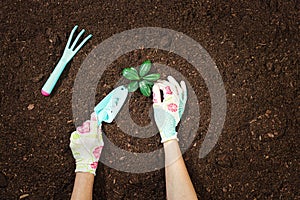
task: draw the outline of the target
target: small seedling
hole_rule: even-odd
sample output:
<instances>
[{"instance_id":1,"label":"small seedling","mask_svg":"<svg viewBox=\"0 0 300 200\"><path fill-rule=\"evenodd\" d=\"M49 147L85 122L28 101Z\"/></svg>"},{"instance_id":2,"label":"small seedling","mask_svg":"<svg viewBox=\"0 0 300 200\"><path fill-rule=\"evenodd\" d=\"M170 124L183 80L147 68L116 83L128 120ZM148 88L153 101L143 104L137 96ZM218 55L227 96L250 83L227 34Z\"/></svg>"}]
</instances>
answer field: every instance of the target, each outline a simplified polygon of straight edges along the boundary
<instances>
[{"instance_id":1,"label":"small seedling","mask_svg":"<svg viewBox=\"0 0 300 200\"><path fill-rule=\"evenodd\" d=\"M122 71L122 75L127 79L131 81L128 85L127 88L129 92L135 92L140 87L140 91L144 96L149 97L151 94L151 89L154 84L154 82L160 78L160 74L156 73L152 74L146 74L150 71L152 64L150 60L146 60L148 61L143 62L141 66L139 66L139 73L134 67L126 68Z\"/></svg>"}]
</instances>

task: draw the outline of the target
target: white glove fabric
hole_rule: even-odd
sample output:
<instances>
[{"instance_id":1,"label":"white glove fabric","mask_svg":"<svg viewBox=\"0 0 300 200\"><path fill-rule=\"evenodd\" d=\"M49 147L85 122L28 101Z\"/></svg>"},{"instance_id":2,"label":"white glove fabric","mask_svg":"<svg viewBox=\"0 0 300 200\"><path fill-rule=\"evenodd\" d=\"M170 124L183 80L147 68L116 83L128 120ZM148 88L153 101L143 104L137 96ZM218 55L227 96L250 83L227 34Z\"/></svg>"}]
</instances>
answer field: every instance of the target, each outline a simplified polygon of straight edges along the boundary
<instances>
[{"instance_id":1,"label":"white glove fabric","mask_svg":"<svg viewBox=\"0 0 300 200\"><path fill-rule=\"evenodd\" d=\"M70 147L72 151L73 156L76 161L76 168L75 172L88 172L96 175L95 171L97 170L98 163L104 144L102 136L101 123L99 127L97 122L96 113L91 113L91 119L86 121L71 134L70 141Z\"/></svg>"},{"instance_id":2,"label":"white glove fabric","mask_svg":"<svg viewBox=\"0 0 300 200\"><path fill-rule=\"evenodd\" d=\"M168 76L168 81L164 80L158 80L154 85L152 89L153 93L153 103L154 115L155 121L160 133L161 137L161 142L163 143L170 140L174 139L178 140L177 136L176 127L178 124L184 111L185 106L187 99L187 88L185 82L181 80L180 85L172 76ZM163 101L161 102L160 90L164 91L163 92Z\"/></svg>"}]
</instances>

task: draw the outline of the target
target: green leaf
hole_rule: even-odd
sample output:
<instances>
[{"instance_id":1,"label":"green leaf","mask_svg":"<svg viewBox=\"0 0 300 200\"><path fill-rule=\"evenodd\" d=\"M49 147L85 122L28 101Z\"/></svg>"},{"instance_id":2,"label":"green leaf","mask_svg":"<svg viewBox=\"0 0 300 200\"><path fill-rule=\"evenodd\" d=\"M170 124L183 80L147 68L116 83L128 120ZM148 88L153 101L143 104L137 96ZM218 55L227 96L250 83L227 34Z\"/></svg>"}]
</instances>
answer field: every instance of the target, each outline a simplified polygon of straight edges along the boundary
<instances>
[{"instance_id":1,"label":"green leaf","mask_svg":"<svg viewBox=\"0 0 300 200\"><path fill-rule=\"evenodd\" d=\"M146 76L143 77L144 80L151 81L153 82L159 79L160 78L160 74L156 73L157 74L150 74Z\"/></svg>"},{"instance_id":2,"label":"green leaf","mask_svg":"<svg viewBox=\"0 0 300 200\"><path fill-rule=\"evenodd\" d=\"M152 87L154 84L152 81L142 80L150 87Z\"/></svg>"},{"instance_id":3,"label":"green leaf","mask_svg":"<svg viewBox=\"0 0 300 200\"><path fill-rule=\"evenodd\" d=\"M147 97L149 97L151 95L151 91L149 86L144 82L146 81L140 81L139 84L140 90L143 95Z\"/></svg>"},{"instance_id":4,"label":"green leaf","mask_svg":"<svg viewBox=\"0 0 300 200\"><path fill-rule=\"evenodd\" d=\"M139 70L139 74L142 78L144 76L150 71L151 67L151 62L152 61L148 60L144 62L143 63L140 67Z\"/></svg>"},{"instance_id":5,"label":"green leaf","mask_svg":"<svg viewBox=\"0 0 300 200\"><path fill-rule=\"evenodd\" d=\"M131 68L127 68L123 69L122 73L125 78L129 80L140 80L140 78L138 74L137 70L132 67Z\"/></svg>"},{"instance_id":6,"label":"green leaf","mask_svg":"<svg viewBox=\"0 0 300 200\"><path fill-rule=\"evenodd\" d=\"M131 92L135 92L138 88L139 86L138 81L133 81L129 83L127 87L128 91Z\"/></svg>"}]
</instances>

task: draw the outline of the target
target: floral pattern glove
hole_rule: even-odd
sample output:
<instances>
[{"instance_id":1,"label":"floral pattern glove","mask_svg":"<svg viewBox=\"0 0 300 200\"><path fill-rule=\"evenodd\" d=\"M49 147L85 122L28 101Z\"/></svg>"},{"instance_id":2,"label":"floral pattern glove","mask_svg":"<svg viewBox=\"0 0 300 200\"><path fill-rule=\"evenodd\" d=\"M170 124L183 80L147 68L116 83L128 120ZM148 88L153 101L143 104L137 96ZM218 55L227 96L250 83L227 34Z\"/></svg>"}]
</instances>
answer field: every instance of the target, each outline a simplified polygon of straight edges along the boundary
<instances>
[{"instance_id":1,"label":"floral pattern glove","mask_svg":"<svg viewBox=\"0 0 300 200\"><path fill-rule=\"evenodd\" d=\"M102 136L101 123L99 127L98 125L95 113L91 113L91 119L86 121L71 134L70 141L70 147L72 151L73 156L76 161L76 168L75 172L88 172L96 175L95 171L96 171L101 153L104 144Z\"/></svg>"},{"instance_id":2,"label":"floral pattern glove","mask_svg":"<svg viewBox=\"0 0 300 200\"><path fill-rule=\"evenodd\" d=\"M174 139L178 140L177 135L176 128L184 111L185 106L187 99L187 90L185 82L181 80L180 85L172 76L168 76L168 81L164 80L158 80L154 85L152 89L153 91L153 103L154 115L155 121L160 133L161 137L161 142L163 143L170 140ZM161 102L160 90L164 91L163 92L163 101Z\"/></svg>"}]
</instances>

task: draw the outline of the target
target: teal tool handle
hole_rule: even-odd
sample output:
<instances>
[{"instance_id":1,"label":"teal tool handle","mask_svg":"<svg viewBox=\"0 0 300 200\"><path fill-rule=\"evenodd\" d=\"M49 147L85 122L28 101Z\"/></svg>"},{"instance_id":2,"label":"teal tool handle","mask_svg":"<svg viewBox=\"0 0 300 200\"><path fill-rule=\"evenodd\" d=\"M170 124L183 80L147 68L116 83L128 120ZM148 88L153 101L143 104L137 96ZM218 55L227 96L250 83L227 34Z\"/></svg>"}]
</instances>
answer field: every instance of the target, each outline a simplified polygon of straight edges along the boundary
<instances>
[{"instance_id":1,"label":"teal tool handle","mask_svg":"<svg viewBox=\"0 0 300 200\"><path fill-rule=\"evenodd\" d=\"M50 76L44 85L41 91L41 93L45 96L49 96L51 93L59 78L65 67L67 63L61 59L60 60L54 70L51 74Z\"/></svg>"},{"instance_id":2,"label":"teal tool handle","mask_svg":"<svg viewBox=\"0 0 300 200\"><path fill-rule=\"evenodd\" d=\"M66 46L64 50L63 54L60 60L52 73L46 82L41 91L41 92L44 96L48 96L50 95L60 76L68 62L70 61L79 50L92 36L91 34L86 37L78 46L77 43L82 35L84 34L85 30L83 29L78 35L72 44L71 43L73 36L74 33L78 27L77 24L72 30Z\"/></svg>"}]
</instances>

